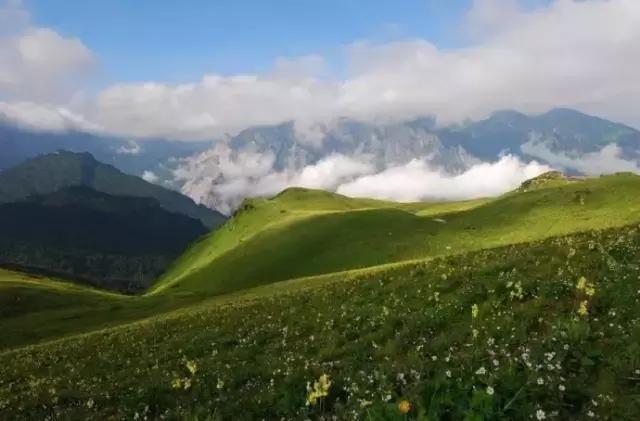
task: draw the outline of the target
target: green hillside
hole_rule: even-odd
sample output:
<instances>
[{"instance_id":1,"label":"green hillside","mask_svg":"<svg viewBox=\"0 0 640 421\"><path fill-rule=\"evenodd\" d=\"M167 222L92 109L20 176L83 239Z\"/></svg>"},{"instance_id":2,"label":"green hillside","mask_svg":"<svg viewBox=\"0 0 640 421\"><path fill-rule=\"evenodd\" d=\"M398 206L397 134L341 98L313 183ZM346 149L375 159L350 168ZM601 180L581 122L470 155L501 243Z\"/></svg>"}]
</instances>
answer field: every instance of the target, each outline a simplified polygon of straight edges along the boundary
<instances>
[{"instance_id":1,"label":"green hillside","mask_svg":"<svg viewBox=\"0 0 640 421\"><path fill-rule=\"evenodd\" d=\"M214 228L223 223L226 218L218 212L197 204L191 199L179 193L148 182L140 178L123 173L113 166L99 162L90 153L76 153L65 151L37 156L18 165L0 172L0 203L9 203L23 200L34 195L49 194L70 186L85 186L101 192L116 196L126 196L155 199L164 210L198 219L207 227Z\"/></svg>"},{"instance_id":2,"label":"green hillside","mask_svg":"<svg viewBox=\"0 0 640 421\"><path fill-rule=\"evenodd\" d=\"M158 300L152 297L130 296L101 290L46 276L41 276L0 269L0 347L0 351L59 338L80 333L84 333L154 316L192 305L200 301L197 297L164 297Z\"/></svg>"},{"instance_id":3,"label":"green hillside","mask_svg":"<svg viewBox=\"0 0 640 421\"><path fill-rule=\"evenodd\" d=\"M183 255L156 284L152 293L193 293L220 294L282 280L373 266L387 263L449 255L599 228L619 226L640 220L640 177L632 174L620 174L597 178L574 180L561 179L552 173L518 190L495 199L455 203L398 204L371 200L352 199L329 193L299 189L288 190L270 200L250 200L219 230L202 239Z\"/></svg>"},{"instance_id":4,"label":"green hillside","mask_svg":"<svg viewBox=\"0 0 640 421\"><path fill-rule=\"evenodd\" d=\"M445 419L598 419L635 420L640 412L640 231L634 226L591 232L354 273L290 281L260 287L226 299L218 298L164 315L110 329L0 353L0 419L197 419L201 420L304 419L430 420Z\"/></svg>"},{"instance_id":5,"label":"green hillside","mask_svg":"<svg viewBox=\"0 0 640 421\"><path fill-rule=\"evenodd\" d=\"M192 242L208 231L199 220L164 210L154 199L111 195L82 186L75 186L62 189L50 194L34 196L20 202L0 204L0 264L36 272L66 277L104 288L121 291L140 292L150 285Z\"/></svg>"}]
</instances>

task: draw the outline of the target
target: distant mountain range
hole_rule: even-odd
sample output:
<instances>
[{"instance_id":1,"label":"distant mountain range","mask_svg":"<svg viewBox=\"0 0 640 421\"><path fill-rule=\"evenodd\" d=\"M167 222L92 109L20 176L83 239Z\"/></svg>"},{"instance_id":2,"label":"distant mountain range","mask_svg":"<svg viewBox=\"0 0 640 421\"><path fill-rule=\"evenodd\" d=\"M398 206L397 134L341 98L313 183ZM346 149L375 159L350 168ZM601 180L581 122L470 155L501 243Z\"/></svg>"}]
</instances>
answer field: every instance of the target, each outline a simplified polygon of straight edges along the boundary
<instances>
[{"instance_id":1,"label":"distant mountain range","mask_svg":"<svg viewBox=\"0 0 640 421\"><path fill-rule=\"evenodd\" d=\"M526 161L534 160L570 174L594 174L621 171L640 171L640 132L630 127L568 109L554 109L541 115L527 115L514 111L499 111L484 120L445 126L439 126L434 118L426 117L408 121L372 122L343 119L302 128L295 122L249 128L228 139L207 143L172 142L163 140L133 141L78 132L52 133L33 132L4 124L0 125L0 169L42 153L60 149L91 152L99 159L129 174L144 175L146 179L181 192L200 203L230 215L246 196L275 194L271 190L256 186L260 181L269 182L268 175L280 175L281 184L296 183L296 178L290 176L337 154L371 166L375 172L416 159L426 162L430 167L451 175L459 174L481 162L496 161L502 154L511 154ZM106 191L115 194L131 194L131 191ZM216 223L204 221L210 226Z\"/></svg>"},{"instance_id":2,"label":"distant mountain range","mask_svg":"<svg viewBox=\"0 0 640 421\"><path fill-rule=\"evenodd\" d=\"M433 168L452 175L458 174L481 162L494 161L504 154L512 154L526 161L535 160L571 174L591 174L620 171L634 171L640 167L640 132L630 127L567 109L554 109L544 114L530 116L514 111L498 111L485 120L441 127L431 118L422 118L404 122L378 123L341 119L331 124L314 126L312 130L302 131L292 122L279 125L246 129L225 143L219 143L206 151L181 161L174 174L177 187L198 202L228 212L238 206L244 195L261 194L260 188L251 188L252 184L272 173L294 173L337 154L371 164L378 171L416 159L424 160ZM229 196L229 190L240 191L239 196Z\"/></svg>"},{"instance_id":3,"label":"distant mountain range","mask_svg":"<svg viewBox=\"0 0 640 421\"><path fill-rule=\"evenodd\" d=\"M82 280L100 287L125 291L136 291L144 288L166 269L173 260L184 251L191 242L208 231L200 221L183 215L166 211L153 198L146 198L108 195L85 186L63 187L54 193L33 196L20 201L0 204L0 265Z\"/></svg>"},{"instance_id":4,"label":"distant mountain range","mask_svg":"<svg viewBox=\"0 0 640 421\"><path fill-rule=\"evenodd\" d=\"M149 140L134 140L71 130L64 132L54 132L38 131L16 126L0 116L0 171L14 166L28 159L44 154L52 153L62 150L74 152L89 152L99 161L113 165L126 173L142 176L146 170L153 170L160 163L175 159L184 158L205 150L210 146L211 142L184 142L159 139Z\"/></svg>"},{"instance_id":5,"label":"distant mountain range","mask_svg":"<svg viewBox=\"0 0 640 421\"><path fill-rule=\"evenodd\" d=\"M224 222L225 217L219 213L197 203L179 193L148 182L138 177L126 174L112 166L99 162L91 154L61 151L55 153L42 155L0 172L0 203L20 201L34 195L50 194L67 187L84 186L109 195L148 198L156 200L161 208L169 212L176 213L200 220L206 227L213 228Z\"/></svg>"}]
</instances>

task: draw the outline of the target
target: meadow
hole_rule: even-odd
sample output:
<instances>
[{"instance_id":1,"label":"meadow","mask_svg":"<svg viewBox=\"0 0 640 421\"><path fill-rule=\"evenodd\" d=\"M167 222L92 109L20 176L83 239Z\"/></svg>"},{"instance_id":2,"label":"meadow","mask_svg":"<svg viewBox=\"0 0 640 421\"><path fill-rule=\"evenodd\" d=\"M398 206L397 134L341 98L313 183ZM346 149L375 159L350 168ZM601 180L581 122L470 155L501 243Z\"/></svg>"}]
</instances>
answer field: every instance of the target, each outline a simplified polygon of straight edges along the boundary
<instances>
[{"instance_id":1,"label":"meadow","mask_svg":"<svg viewBox=\"0 0 640 421\"><path fill-rule=\"evenodd\" d=\"M225 226L194 244L146 295L124 296L63 281L6 271L0 274L0 419L189 419L198 420L257 419L470 420L493 419L588 419L635 420L640 412L640 224L640 177L622 174L590 180L543 178L496 199L464 202L402 204L349 198L318 191L290 189L273 199L250 199Z\"/></svg>"},{"instance_id":2,"label":"meadow","mask_svg":"<svg viewBox=\"0 0 640 421\"><path fill-rule=\"evenodd\" d=\"M640 232L637 225L498 248L350 275L287 282L277 289L255 290L242 298L215 305L204 303L159 317L105 330L0 353L0 419L127 419L341 419L634 419L640 409Z\"/></svg>"}]
</instances>

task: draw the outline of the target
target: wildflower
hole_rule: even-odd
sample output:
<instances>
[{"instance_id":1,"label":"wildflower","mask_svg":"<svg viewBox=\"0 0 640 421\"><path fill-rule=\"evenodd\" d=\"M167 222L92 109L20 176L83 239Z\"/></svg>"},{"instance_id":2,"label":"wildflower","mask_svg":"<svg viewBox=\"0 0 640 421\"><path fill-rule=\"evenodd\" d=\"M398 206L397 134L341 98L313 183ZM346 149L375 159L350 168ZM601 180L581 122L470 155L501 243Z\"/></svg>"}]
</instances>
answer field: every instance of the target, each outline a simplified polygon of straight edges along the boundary
<instances>
[{"instance_id":1,"label":"wildflower","mask_svg":"<svg viewBox=\"0 0 640 421\"><path fill-rule=\"evenodd\" d=\"M484 367L480 367L475 373L477 375L482 375L486 374L486 369Z\"/></svg>"},{"instance_id":2,"label":"wildflower","mask_svg":"<svg viewBox=\"0 0 640 421\"><path fill-rule=\"evenodd\" d=\"M472 335L474 339L477 338L478 334L479 333L477 329L473 329L472 331Z\"/></svg>"},{"instance_id":3,"label":"wildflower","mask_svg":"<svg viewBox=\"0 0 640 421\"><path fill-rule=\"evenodd\" d=\"M410 412L411 408L411 403L407 400L401 400L398 405L398 409L401 414L406 414Z\"/></svg>"},{"instance_id":4,"label":"wildflower","mask_svg":"<svg viewBox=\"0 0 640 421\"><path fill-rule=\"evenodd\" d=\"M540 376L537 380L537 384L539 385L543 385L544 383L544 379L541 377Z\"/></svg>"},{"instance_id":5,"label":"wildflower","mask_svg":"<svg viewBox=\"0 0 640 421\"><path fill-rule=\"evenodd\" d=\"M587 306L588 302L585 300L584 300L580 303L579 307L578 312L579 315L584 316L588 315L588 311Z\"/></svg>"},{"instance_id":6,"label":"wildflower","mask_svg":"<svg viewBox=\"0 0 640 421\"><path fill-rule=\"evenodd\" d=\"M216 384L218 390L222 389L224 386L224 381L222 379L218 379L217 384L217 386Z\"/></svg>"},{"instance_id":7,"label":"wildflower","mask_svg":"<svg viewBox=\"0 0 640 421\"><path fill-rule=\"evenodd\" d=\"M596 291L595 287L594 287L590 285L585 289L585 294L590 297L594 296Z\"/></svg>"},{"instance_id":8,"label":"wildflower","mask_svg":"<svg viewBox=\"0 0 640 421\"><path fill-rule=\"evenodd\" d=\"M328 375L324 374L320 376L319 380L314 382L313 390L308 386L309 392L306 402L306 406L314 405L318 400L328 396L329 389L332 383Z\"/></svg>"},{"instance_id":9,"label":"wildflower","mask_svg":"<svg viewBox=\"0 0 640 421\"><path fill-rule=\"evenodd\" d=\"M471 309L472 313L472 317L473 319L477 318L479 311L478 305L477 304L473 304Z\"/></svg>"},{"instance_id":10,"label":"wildflower","mask_svg":"<svg viewBox=\"0 0 640 421\"><path fill-rule=\"evenodd\" d=\"M536 412L536 419L538 420L542 420L546 419L546 414L542 409L538 409Z\"/></svg>"},{"instance_id":11,"label":"wildflower","mask_svg":"<svg viewBox=\"0 0 640 421\"><path fill-rule=\"evenodd\" d=\"M178 378L174 378L171 384L171 385L173 389L181 389L182 387L182 379Z\"/></svg>"},{"instance_id":12,"label":"wildflower","mask_svg":"<svg viewBox=\"0 0 640 421\"><path fill-rule=\"evenodd\" d=\"M446 370L445 375L447 376L445 377L451 378L452 375L450 370Z\"/></svg>"},{"instance_id":13,"label":"wildflower","mask_svg":"<svg viewBox=\"0 0 640 421\"><path fill-rule=\"evenodd\" d=\"M89 409L93 408L93 407L95 403L93 399L91 397L86 403L87 408L89 408Z\"/></svg>"},{"instance_id":14,"label":"wildflower","mask_svg":"<svg viewBox=\"0 0 640 421\"><path fill-rule=\"evenodd\" d=\"M561 392L564 392L566 389L567 388L563 385L561 383L558 387Z\"/></svg>"},{"instance_id":15,"label":"wildflower","mask_svg":"<svg viewBox=\"0 0 640 421\"><path fill-rule=\"evenodd\" d=\"M187 361L185 364L189 372L193 375L197 372L198 368L197 363L194 361Z\"/></svg>"},{"instance_id":16,"label":"wildflower","mask_svg":"<svg viewBox=\"0 0 640 421\"><path fill-rule=\"evenodd\" d=\"M596 415L595 414L594 412L590 410L590 411L587 412L587 417L588 415L591 419L592 418Z\"/></svg>"},{"instance_id":17,"label":"wildflower","mask_svg":"<svg viewBox=\"0 0 640 421\"><path fill-rule=\"evenodd\" d=\"M586 289L587 281L585 277L584 276L580 278L579 279L575 289L579 290L584 290Z\"/></svg>"},{"instance_id":18,"label":"wildflower","mask_svg":"<svg viewBox=\"0 0 640 421\"><path fill-rule=\"evenodd\" d=\"M493 396L494 394L494 388L490 386L488 386L486 390L486 391L489 396Z\"/></svg>"}]
</instances>

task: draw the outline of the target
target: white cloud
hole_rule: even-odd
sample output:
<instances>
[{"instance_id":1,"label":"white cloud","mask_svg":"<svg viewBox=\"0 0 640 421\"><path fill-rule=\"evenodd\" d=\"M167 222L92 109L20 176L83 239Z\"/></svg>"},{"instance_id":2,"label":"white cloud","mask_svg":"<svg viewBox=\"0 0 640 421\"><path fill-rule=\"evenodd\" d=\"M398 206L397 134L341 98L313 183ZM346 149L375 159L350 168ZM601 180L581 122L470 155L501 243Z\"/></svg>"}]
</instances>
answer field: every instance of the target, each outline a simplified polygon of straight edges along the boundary
<instances>
[{"instance_id":1,"label":"white cloud","mask_svg":"<svg viewBox=\"0 0 640 421\"><path fill-rule=\"evenodd\" d=\"M199 203L206 203L224 213L230 214L247 197L260 197L271 196L288 187L294 186L319 189L334 190L342 183L352 180L359 176L373 172L374 168L364 157L357 159L338 154L331 155L299 170L274 171L273 166L275 159L272 154L260 154L253 152L245 152L235 153L224 144L218 144L215 148L199 155L196 159L190 158L182 161L180 166L174 172L177 181L182 184L182 191Z\"/></svg>"},{"instance_id":2,"label":"white cloud","mask_svg":"<svg viewBox=\"0 0 640 421\"><path fill-rule=\"evenodd\" d=\"M246 197L270 197L288 187L301 187L327 190L354 197L369 197L407 202L425 200L455 200L498 195L517 187L524 181L552 169L536 162L526 163L511 155L504 156L495 162L478 163L470 166L468 170L455 174L432 166L424 160L416 159L404 164L376 170L367 156L351 157L339 154L333 154L315 163L296 170L274 171L273 166L273 156L248 153L234 154L222 143L213 150L205 152L197 159L185 159L175 173L178 180L183 182L182 191L198 202L207 204L227 214L232 213Z\"/></svg>"},{"instance_id":3,"label":"white cloud","mask_svg":"<svg viewBox=\"0 0 640 421\"><path fill-rule=\"evenodd\" d=\"M515 156L507 155L492 163L488 162L477 164L460 174L454 175L432 168L426 162L417 159L401 166L389 168L377 174L360 177L353 181L341 185L336 189L338 193L354 197L367 197L406 202L430 200L456 200L495 196L516 188L524 181L550 170L548 166L539 164L535 162L525 163Z\"/></svg>"},{"instance_id":4,"label":"white cloud","mask_svg":"<svg viewBox=\"0 0 640 421\"><path fill-rule=\"evenodd\" d=\"M153 172L148 170L143 172L142 178L146 181L150 183L156 183L159 179L159 177Z\"/></svg>"},{"instance_id":5,"label":"white cloud","mask_svg":"<svg viewBox=\"0 0 640 421\"><path fill-rule=\"evenodd\" d=\"M120 154L131 155L137 155L141 153L142 149L138 143L134 141L129 141L128 145L123 145L119 147L116 151L116 153Z\"/></svg>"},{"instance_id":6,"label":"white cloud","mask_svg":"<svg viewBox=\"0 0 640 421\"><path fill-rule=\"evenodd\" d=\"M0 40L0 92L13 98L33 100L68 99L68 95L81 77L91 68L94 63L93 55L79 40L66 38L49 29L41 28L31 28L21 34Z\"/></svg>"},{"instance_id":7,"label":"white cloud","mask_svg":"<svg viewBox=\"0 0 640 421\"><path fill-rule=\"evenodd\" d=\"M74 112L65 107L47 104L23 101L6 102L0 101L0 120L10 121L19 126L33 130L56 131L65 131L73 129L94 132L99 132L104 130L102 128L89 121L82 115Z\"/></svg>"},{"instance_id":8,"label":"white cloud","mask_svg":"<svg viewBox=\"0 0 640 421\"><path fill-rule=\"evenodd\" d=\"M143 136L166 136L182 138L210 138L226 132L234 132L252 125L273 124L288 120L298 120L306 127L341 116L360 118L388 117L403 118L432 114L446 122L483 117L495 109L513 108L528 112L539 112L555 106L567 106L633 124L640 124L636 111L640 94L640 48L640 2L633 0L586 1L558 0L547 6L525 12L513 2L477 0L468 17L472 27L492 26L493 30L484 32L469 47L443 50L426 41L418 39L379 45L360 42L347 47L348 76L342 79L312 78L326 66L322 57L314 56L277 60L273 71L266 75L232 76L207 75L197 83L178 85L156 83L115 85L101 92L90 113L101 125L118 132Z\"/></svg>"},{"instance_id":9,"label":"white cloud","mask_svg":"<svg viewBox=\"0 0 640 421\"><path fill-rule=\"evenodd\" d=\"M95 59L91 51L78 39L65 37L50 29L33 26L28 12L22 7L22 2L18 0L6 0L0 4L0 95L14 100L59 101L68 101L84 75L95 63Z\"/></svg>"},{"instance_id":10,"label":"white cloud","mask_svg":"<svg viewBox=\"0 0 640 421\"><path fill-rule=\"evenodd\" d=\"M540 112L556 106L570 107L634 125L640 125L636 111L640 94L640 2L636 0L555 0L551 4L525 10L513 0L475 0L468 14L466 31L475 32L474 42L462 48L440 49L426 40L416 39L378 45L357 42L345 48L347 67L346 74L340 70L329 78L325 58L317 55L277 59L272 70L263 75L206 75L197 82L175 85L158 82L115 84L84 102L65 106L110 132L133 136L164 137L184 139L209 139L252 126L296 120L296 127L304 130L343 116L361 119L382 118L409 118L421 115L437 115L442 122L459 121L466 118L482 118L497 109L513 108L526 112ZM47 29L32 29L2 41L11 53L0 59L0 86L3 91L25 93L35 97L48 96L58 81L91 62L91 53L77 40L65 38Z\"/></svg>"},{"instance_id":11,"label":"white cloud","mask_svg":"<svg viewBox=\"0 0 640 421\"><path fill-rule=\"evenodd\" d=\"M30 15L23 6L22 0L5 0L0 3L0 37L5 37L10 36L22 30L30 25L31 20Z\"/></svg>"},{"instance_id":12,"label":"white cloud","mask_svg":"<svg viewBox=\"0 0 640 421\"><path fill-rule=\"evenodd\" d=\"M546 143L529 141L521 146L522 152L530 156L543 160L556 168L565 171L576 171L583 174L590 175L597 175L608 174L618 172L634 172L640 174L640 163L622 158L622 150L617 144L610 144L595 152L580 154L582 153L572 153L552 151Z\"/></svg>"}]
</instances>

